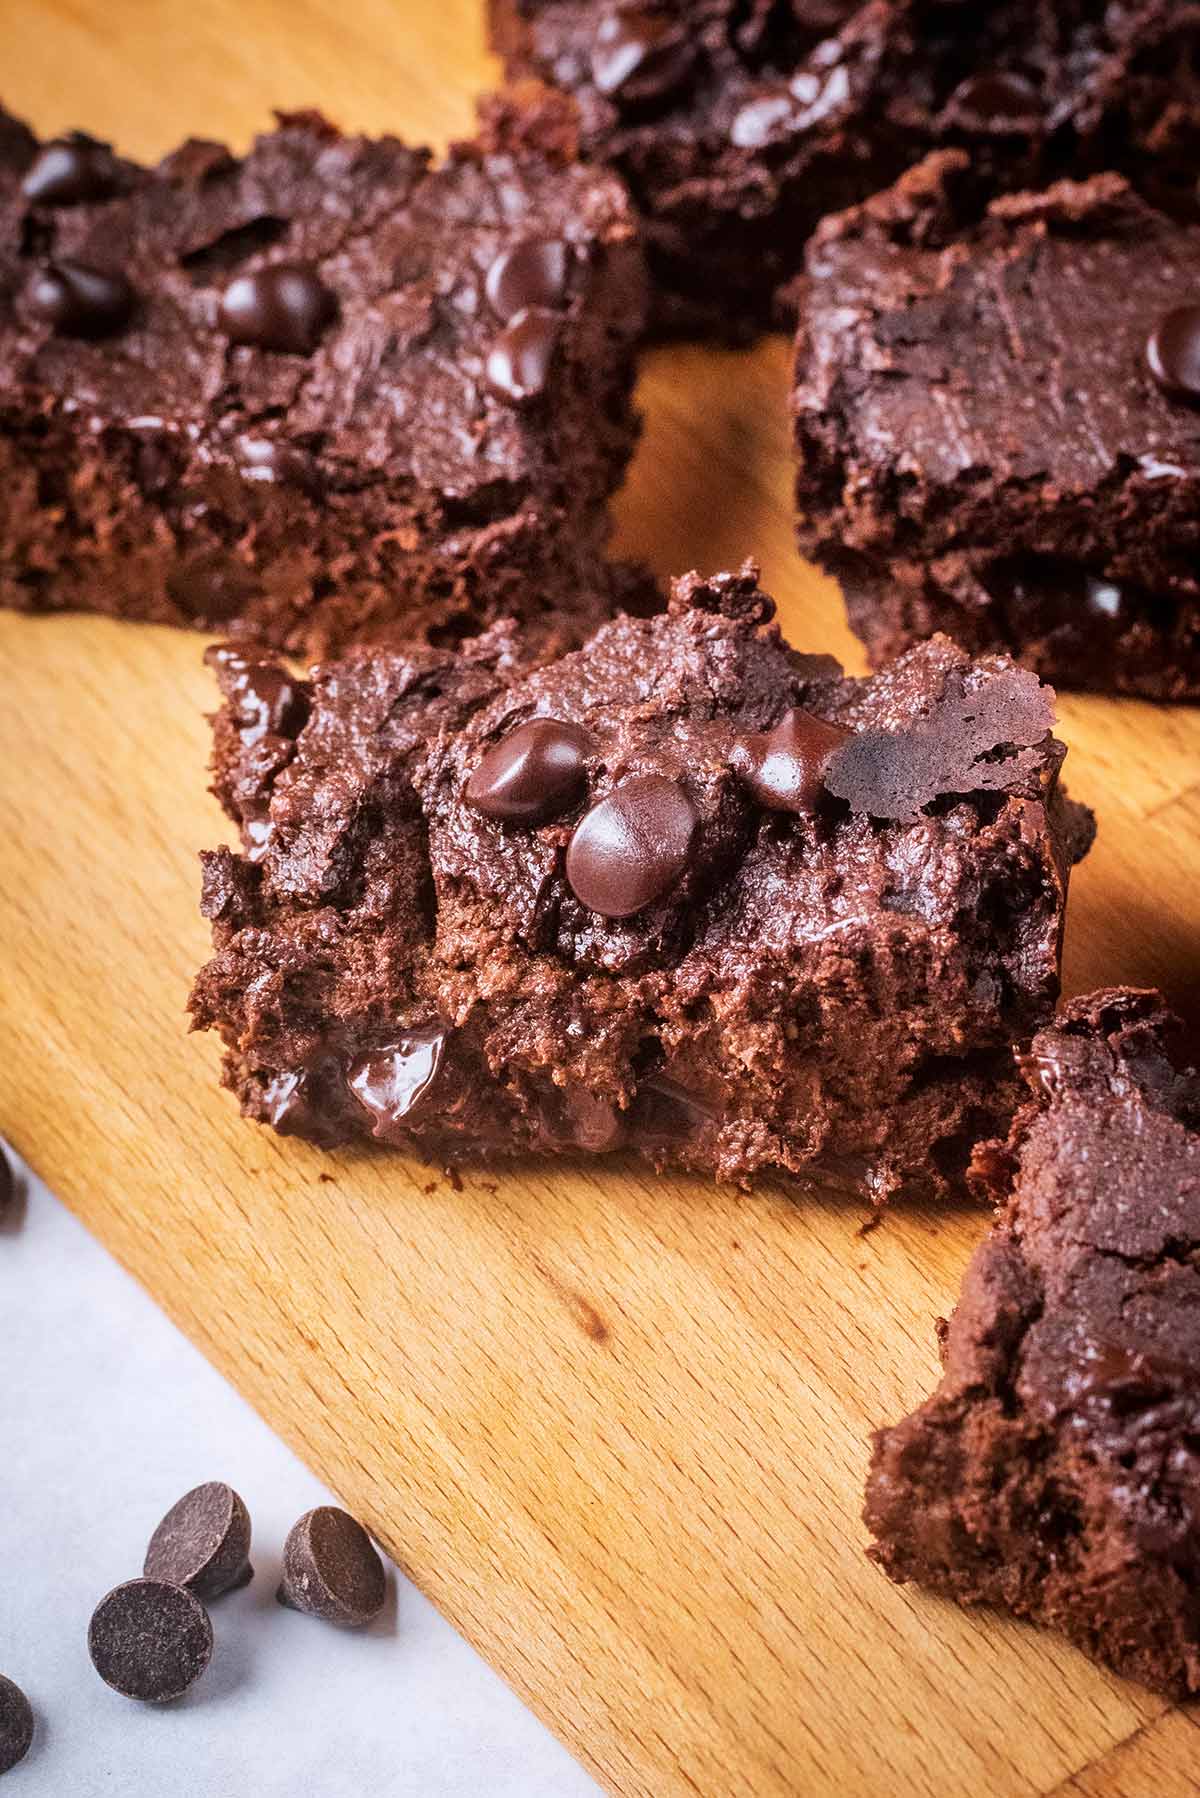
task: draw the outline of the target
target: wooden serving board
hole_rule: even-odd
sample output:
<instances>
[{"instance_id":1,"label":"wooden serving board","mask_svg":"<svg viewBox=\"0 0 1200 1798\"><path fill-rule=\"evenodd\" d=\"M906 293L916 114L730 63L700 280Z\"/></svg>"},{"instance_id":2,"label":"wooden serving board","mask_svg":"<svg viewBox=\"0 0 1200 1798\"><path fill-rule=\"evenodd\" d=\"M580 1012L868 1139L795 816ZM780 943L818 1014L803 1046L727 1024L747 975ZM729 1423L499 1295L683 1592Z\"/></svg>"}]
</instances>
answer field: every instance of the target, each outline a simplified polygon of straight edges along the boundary
<instances>
[{"instance_id":1,"label":"wooden serving board","mask_svg":"<svg viewBox=\"0 0 1200 1798\"><path fill-rule=\"evenodd\" d=\"M216 1084L216 1044L186 1036L183 1001L208 944L197 909L196 850L225 834L204 782L211 689L197 637L96 621L0 618L0 951L0 1128L612 1792L647 1798L855 1794L1181 1794L1200 1790L1200 1734L1190 1716L1098 1671L1052 1636L894 1588L865 1560L859 1515L869 1430L917 1400L935 1376L934 1315L946 1311L984 1220L978 1213L898 1210L869 1235L858 1207L765 1190L752 1197L620 1166L539 1169L455 1183L395 1156L322 1155L243 1124ZM471 94L490 80L477 0L206 0L4 0L5 100L46 132L76 124L151 156L190 132L244 143L275 107L321 106L348 125L442 140L469 127ZM861 663L830 587L796 561L791 545L785 402L787 345L773 341L746 355L675 349L646 359L646 436L621 508L623 544L666 573L760 557L793 642ZM1103 835L1074 887L1067 985L1156 980L1195 1015L1200 934L1200 712L1074 698L1061 705L1072 789L1097 805Z\"/></svg>"}]
</instances>

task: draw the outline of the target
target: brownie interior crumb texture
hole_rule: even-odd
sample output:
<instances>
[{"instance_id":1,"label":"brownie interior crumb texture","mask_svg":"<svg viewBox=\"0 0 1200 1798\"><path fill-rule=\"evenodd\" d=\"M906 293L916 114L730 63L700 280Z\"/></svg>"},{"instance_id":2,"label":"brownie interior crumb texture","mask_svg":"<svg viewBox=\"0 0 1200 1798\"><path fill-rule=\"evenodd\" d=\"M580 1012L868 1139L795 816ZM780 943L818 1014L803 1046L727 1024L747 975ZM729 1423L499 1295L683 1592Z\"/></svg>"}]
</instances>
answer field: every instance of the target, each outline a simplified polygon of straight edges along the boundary
<instances>
[{"instance_id":1,"label":"brownie interior crumb texture","mask_svg":"<svg viewBox=\"0 0 1200 1798\"><path fill-rule=\"evenodd\" d=\"M800 546L843 583L852 623L878 665L934 631L947 631L973 652L1006 649L1057 684L1178 699L1200 697L1200 470L1200 232L1149 208L1114 174L1003 199L962 230L972 174L960 153L932 157L886 193L821 228L810 248L801 302L795 406Z\"/></svg>"},{"instance_id":2,"label":"brownie interior crumb texture","mask_svg":"<svg viewBox=\"0 0 1200 1798\"><path fill-rule=\"evenodd\" d=\"M250 1117L325 1144L370 1137L444 1159L635 1150L648 1159L743 1181L768 1168L864 1183L877 1202L900 1188L952 1189L977 1138L1006 1127L1018 1091L1010 1052L1052 1014L1068 871L1090 841L1090 816L1062 796L1050 692L1004 657L972 661L940 639L869 680L847 679L833 660L788 649L751 564L738 573L677 581L668 615L617 619L557 663L522 675L518 640L502 625L456 653L428 648L349 656L302 681L226 650L213 653L226 702L215 720L215 788L243 843L205 856L203 905L217 948L190 1001L196 1027L219 1029L227 1050L223 1076Z\"/></svg>"},{"instance_id":3,"label":"brownie interior crumb texture","mask_svg":"<svg viewBox=\"0 0 1200 1798\"><path fill-rule=\"evenodd\" d=\"M630 395L644 307L643 259L628 199L614 177L491 136L454 149L442 164L392 138L345 137L315 113L287 115L240 160L218 144L190 141L153 169L139 168L83 136L39 145L20 123L0 114L0 602L29 610L80 608L211 629L317 655L353 638L397 628L408 637L453 638L505 615L547 622L550 642L573 643L632 590L635 574L606 565L607 505L637 436Z\"/></svg>"},{"instance_id":4,"label":"brownie interior crumb texture","mask_svg":"<svg viewBox=\"0 0 1200 1798\"><path fill-rule=\"evenodd\" d=\"M1072 1002L1056 1025L1039 1035L1023 1065L1031 1096L1016 1120L1010 1141L982 1149L978 1167L1002 1204L998 1222L972 1261L944 1341L942 1383L914 1415L877 1436L865 1510L879 1561L895 1579L919 1581L960 1602L995 1604L1065 1631L1086 1653L1176 1699L1200 1690L1200 1241L1200 1081L1171 1058L1171 1019L1154 993L1112 989Z\"/></svg>"},{"instance_id":5,"label":"brownie interior crumb texture","mask_svg":"<svg viewBox=\"0 0 1200 1798\"><path fill-rule=\"evenodd\" d=\"M1127 172L1159 205L1194 214L1200 131L1200 6L1180 0L737 0L491 0L492 34L513 78L539 78L567 97L564 129L576 136L585 154L621 172L642 208L663 325L735 335L770 322L776 294L800 269L804 241L821 216L862 200L933 149L964 147L982 187L992 193L1115 168Z\"/></svg>"}]
</instances>

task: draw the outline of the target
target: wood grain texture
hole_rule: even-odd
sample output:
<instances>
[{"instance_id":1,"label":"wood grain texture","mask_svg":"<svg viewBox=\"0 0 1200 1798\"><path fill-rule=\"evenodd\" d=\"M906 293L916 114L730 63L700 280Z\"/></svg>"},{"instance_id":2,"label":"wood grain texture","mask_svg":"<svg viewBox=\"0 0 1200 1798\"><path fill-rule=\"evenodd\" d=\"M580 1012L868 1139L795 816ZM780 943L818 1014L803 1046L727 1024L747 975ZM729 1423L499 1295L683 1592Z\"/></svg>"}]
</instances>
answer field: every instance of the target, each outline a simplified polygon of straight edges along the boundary
<instances>
[{"instance_id":1,"label":"wood grain texture","mask_svg":"<svg viewBox=\"0 0 1200 1798\"><path fill-rule=\"evenodd\" d=\"M1197 1778L1200 1736L1154 1699L1098 1671L1055 1638L894 1588L864 1560L859 1512L869 1430L921 1396L935 1375L933 1316L946 1310L984 1219L972 1212L899 1211L866 1237L858 1208L766 1189L752 1198L614 1165L450 1181L393 1155L321 1155L243 1125L215 1086L216 1046L184 1034L186 988L208 945L197 911L196 850L224 834L204 781L211 690L194 637L91 620L0 617L0 809L7 846L0 904L0 1128L612 1791L638 1798L794 1798L798 1794L1115 1794L1124 1768L1155 1767L1160 1742L1176 1780ZM321 105L347 125L443 139L468 127L471 94L488 80L476 1L206 0L3 0L6 101L45 131L79 124L146 156L193 132L245 142L274 106ZM759 556L793 641L861 664L830 587L796 561L791 545L783 343L745 353L655 352L645 366L646 436L622 506L622 541L665 573ZM1200 712L1073 698L1062 705L1071 786L1100 811L1102 842L1077 880L1068 944L1068 984L1157 980L1194 1013L1200 917Z\"/></svg>"}]
</instances>

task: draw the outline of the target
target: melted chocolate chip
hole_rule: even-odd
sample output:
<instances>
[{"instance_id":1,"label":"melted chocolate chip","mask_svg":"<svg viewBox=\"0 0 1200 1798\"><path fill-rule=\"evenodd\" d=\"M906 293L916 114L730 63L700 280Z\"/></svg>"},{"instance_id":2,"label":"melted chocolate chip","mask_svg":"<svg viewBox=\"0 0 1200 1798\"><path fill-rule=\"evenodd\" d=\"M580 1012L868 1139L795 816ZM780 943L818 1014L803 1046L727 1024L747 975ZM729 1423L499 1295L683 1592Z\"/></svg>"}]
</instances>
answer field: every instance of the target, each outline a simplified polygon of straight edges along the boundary
<instances>
[{"instance_id":1,"label":"melted chocolate chip","mask_svg":"<svg viewBox=\"0 0 1200 1798\"><path fill-rule=\"evenodd\" d=\"M380 1558L363 1527L346 1512L333 1506L321 1506L302 1516L289 1533L284 1550L283 1577L277 1594L280 1604L344 1627L360 1627L370 1622L383 1607L386 1594L386 1574Z\"/></svg>"},{"instance_id":2,"label":"melted chocolate chip","mask_svg":"<svg viewBox=\"0 0 1200 1798\"><path fill-rule=\"evenodd\" d=\"M1150 373L1161 388L1172 397L1200 400L1200 304L1176 307L1167 314L1151 334L1147 342L1146 357Z\"/></svg>"},{"instance_id":3,"label":"melted chocolate chip","mask_svg":"<svg viewBox=\"0 0 1200 1798\"><path fill-rule=\"evenodd\" d=\"M668 1151L699 1135L717 1116L712 1107L695 1092L663 1073L655 1073L644 1078L639 1085L632 1116L630 1133L638 1147Z\"/></svg>"},{"instance_id":4,"label":"melted chocolate chip","mask_svg":"<svg viewBox=\"0 0 1200 1798\"><path fill-rule=\"evenodd\" d=\"M219 323L233 342L281 353L311 354L334 315L336 303L333 295L310 265L281 263L236 277L226 288L219 305Z\"/></svg>"},{"instance_id":5,"label":"melted chocolate chip","mask_svg":"<svg viewBox=\"0 0 1200 1798\"><path fill-rule=\"evenodd\" d=\"M155 1530L148 1546L143 1570L146 1577L186 1587L198 1597L209 1600L248 1583L252 1577L249 1555L251 1524L245 1504L231 1487L221 1482L207 1482L188 1492L169 1510Z\"/></svg>"},{"instance_id":6,"label":"melted chocolate chip","mask_svg":"<svg viewBox=\"0 0 1200 1798\"><path fill-rule=\"evenodd\" d=\"M212 1654L213 1636L210 1620L199 1600L182 1586L158 1580L140 1578L116 1587L98 1605L89 1624L88 1649L97 1672L107 1684L127 1697L149 1702L165 1702L179 1697L205 1672Z\"/></svg>"},{"instance_id":7,"label":"melted chocolate chip","mask_svg":"<svg viewBox=\"0 0 1200 1798\"><path fill-rule=\"evenodd\" d=\"M517 315L495 340L487 360L486 373L490 387L502 400L519 406L532 402L543 394L547 385L561 331L561 320L552 312L531 308Z\"/></svg>"},{"instance_id":8,"label":"melted chocolate chip","mask_svg":"<svg viewBox=\"0 0 1200 1798\"><path fill-rule=\"evenodd\" d=\"M35 274L26 293L31 310L62 335L87 338L102 337L115 331L127 322L134 304L133 290L122 275L100 271L78 262L64 259L46 266Z\"/></svg>"},{"instance_id":9,"label":"melted chocolate chip","mask_svg":"<svg viewBox=\"0 0 1200 1798\"><path fill-rule=\"evenodd\" d=\"M1040 117L1041 106L1037 90L1029 80L1014 72L990 71L970 77L963 81L950 98L949 108L960 121L977 129L1013 130L1027 127Z\"/></svg>"},{"instance_id":10,"label":"melted chocolate chip","mask_svg":"<svg viewBox=\"0 0 1200 1798\"><path fill-rule=\"evenodd\" d=\"M102 144L83 136L52 140L42 148L22 180L22 194L30 203L51 206L75 204L104 198L113 191L115 171L111 152Z\"/></svg>"},{"instance_id":11,"label":"melted chocolate chip","mask_svg":"<svg viewBox=\"0 0 1200 1798\"><path fill-rule=\"evenodd\" d=\"M605 15L597 29L591 57L591 72L596 88L604 95L632 102L662 98L680 83L690 68L694 53L679 27L664 17L649 10L628 10Z\"/></svg>"},{"instance_id":12,"label":"melted chocolate chip","mask_svg":"<svg viewBox=\"0 0 1200 1798\"><path fill-rule=\"evenodd\" d=\"M251 660L227 645L210 652L212 660L224 672L224 691L236 716L238 733L246 747L251 747L267 735L295 737L307 719L309 707L308 691L305 684L296 680L276 663Z\"/></svg>"},{"instance_id":13,"label":"melted chocolate chip","mask_svg":"<svg viewBox=\"0 0 1200 1798\"><path fill-rule=\"evenodd\" d=\"M635 777L621 784L589 810L575 830L567 850L566 875L573 893L586 908L608 918L630 917L663 896L678 881L687 868L700 819L688 793L675 781L658 775Z\"/></svg>"},{"instance_id":14,"label":"melted chocolate chip","mask_svg":"<svg viewBox=\"0 0 1200 1798\"><path fill-rule=\"evenodd\" d=\"M0 1774L6 1773L18 1764L26 1755L32 1742L34 1730L34 1720L32 1708L24 1692L9 1678L0 1674Z\"/></svg>"},{"instance_id":15,"label":"melted chocolate chip","mask_svg":"<svg viewBox=\"0 0 1200 1798\"><path fill-rule=\"evenodd\" d=\"M749 735L735 742L729 760L757 801L768 810L802 814L815 811L821 799L824 771L831 755L851 733L798 708L788 711L780 723L768 732Z\"/></svg>"},{"instance_id":16,"label":"melted chocolate chip","mask_svg":"<svg viewBox=\"0 0 1200 1798\"><path fill-rule=\"evenodd\" d=\"M349 1068L346 1081L354 1095L375 1120L373 1135L384 1139L410 1115L430 1091L443 1062L447 1039L445 1032L425 1031L404 1036L393 1046L359 1058Z\"/></svg>"},{"instance_id":17,"label":"melted chocolate chip","mask_svg":"<svg viewBox=\"0 0 1200 1798\"><path fill-rule=\"evenodd\" d=\"M506 324L528 308L558 310L566 301L570 246L562 239L528 239L499 255L490 266L485 281L486 296L495 314Z\"/></svg>"},{"instance_id":18,"label":"melted chocolate chip","mask_svg":"<svg viewBox=\"0 0 1200 1798\"><path fill-rule=\"evenodd\" d=\"M519 726L485 755L466 783L465 796L469 804L495 820L528 823L538 822L561 814L580 796L586 780L586 756L591 745L587 733L575 726L540 717Z\"/></svg>"}]
</instances>

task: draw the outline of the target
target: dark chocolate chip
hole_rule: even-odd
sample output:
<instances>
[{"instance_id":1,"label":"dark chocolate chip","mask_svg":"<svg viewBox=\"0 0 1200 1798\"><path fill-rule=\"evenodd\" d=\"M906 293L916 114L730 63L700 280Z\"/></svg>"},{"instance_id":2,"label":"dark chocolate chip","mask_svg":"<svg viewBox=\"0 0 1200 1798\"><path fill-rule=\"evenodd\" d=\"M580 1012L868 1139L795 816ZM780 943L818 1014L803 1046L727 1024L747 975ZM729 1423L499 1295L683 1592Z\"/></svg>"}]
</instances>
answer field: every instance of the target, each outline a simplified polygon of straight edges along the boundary
<instances>
[{"instance_id":1,"label":"dark chocolate chip","mask_svg":"<svg viewBox=\"0 0 1200 1798\"><path fill-rule=\"evenodd\" d=\"M0 1774L7 1772L17 1765L27 1754L33 1738L34 1722L32 1707L24 1692L9 1678L0 1674Z\"/></svg>"},{"instance_id":2,"label":"dark chocolate chip","mask_svg":"<svg viewBox=\"0 0 1200 1798\"><path fill-rule=\"evenodd\" d=\"M566 301L570 246L562 239L527 239L497 256L489 268L485 282L487 299L496 315L505 323L531 307L554 311L562 307Z\"/></svg>"},{"instance_id":3,"label":"dark chocolate chip","mask_svg":"<svg viewBox=\"0 0 1200 1798\"><path fill-rule=\"evenodd\" d=\"M640 1082L631 1115L630 1134L634 1142L642 1148L669 1150L699 1135L706 1126L717 1120L717 1114L701 1096L664 1073L655 1073L646 1077Z\"/></svg>"},{"instance_id":4,"label":"dark chocolate chip","mask_svg":"<svg viewBox=\"0 0 1200 1798\"><path fill-rule=\"evenodd\" d=\"M361 1057L352 1063L347 1073L347 1083L357 1099L375 1120L374 1135L384 1138L410 1115L430 1091L443 1062L447 1038L442 1031L423 1031L404 1036L392 1046Z\"/></svg>"},{"instance_id":5,"label":"dark chocolate chip","mask_svg":"<svg viewBox=\"0 0 1200 1798\"><path fill-rule=\"evenodd\" d=\"M687 868L699 822L698 813L686 791L675 781L659 775L635 777L621 784L588 811L573 833L566 855L566 874L573 893L585 907L608 918L630 917L663 896L678 881Z\"/></svg>"},{"instance_id":6,"label":"dark chocolate chip","mask_svg":"<svg viewBox=\"0 0 1200 1798\"><path fill-rule=\"evenodd\" d=\"M1042 109L1037 90L1029 80L1017 73L995 70L967 77L951 95L949 108L962 122L978 129L1019 129L1037 121Z\"/></svg>"},{"instance_id":7,"label":"dark chocolate chip","mask_svg":"<svg viewBox=\"0 0 1200 1798\"><path fill-rule=\"evenodd\" d=\"M1160 387L1174 398L1200 399L1200 305L1185 305L1169 311L1149 337L1146 348L1146 357L1151 374Z\"/></svg>"},{"instance_id":8,"label":"dark chocolate chip","mask_svg":"<svg viewBox=\"0 0 1200 1798\"><path fill-rule=\"evenodd\" d=\"M314 268L306 264L279 263L235 278L224 291L219 307L220 326L233 342L276 352L310 354L334 316L336 301Z\"/></svg>"},{"instance_id":9,"label":"dark chocolate chip","mask_svg":"<svg viewBox=\"0 0 1200 1798\"><path fill-rule=\"evenodd\" d=\"M345 1510L323 1505L305 1514L293 1527L285 1542L283 1576L277 1597L282 1605L345 1627L360 1627L370 1622L383 1607L386 1593L386 1574L380 1558L365 1530Z\"/></svg>"},{"instance_id":10,"label":"dark chocolate chip","mask_svg":"<svg viewBox=\"0 0 1200 1798\"><path fill-rule=\"evenodd\" d=\"M786 713L781 722L768 732L751 734L735 742L729 760L756 800L767 810L804 814L816 810L823 790L823 772L832 753L850 735L844 728L830 724L798 707Z\"/></svg>"},{"instance_id":11,"label":"dark chocolate chip","mask_svg":"<svg viewBox=\"0 0 1200 1798\"><path fill-rule=\"evenodd\" d=\"M591 72L596 87L602 94L625 101L654 100L665 96L685 78L693 59L693 50L679 26L653 11L639 9L608 13L597 27L591 58Z\"/></svg>"},{"instance_id":12,"label":"dark chocolate chip","mask_svg":"<svg viewBox=\"0 0 1200 1798\"><path fill-rule=\"evenodd\" d=\"M586 780L586 757L591 744L586 732L575 726L547 718L536 718L518 727L485 755L465 785L466 801L491 819L530 823L558 816L580 796Z\"/></svg>"},{"instance_id":13,"label":"dark chocolate chip","mask_svg":"<svg viewBox=\"0 0 1200 1798\"><path fill-rule=\"evenodd\" d=\"M28 303L33 311L62 335L87 338L101 337L117 330L128 321L134 302L133 290L122 275L97 270L73 260L59 260L40 269L33 277L27 290Z\"/></svg>"},{"instance_id":14,"label":"dark chocolate chip","mask_svg":"<svg viewBox=\"0 0 1200 1798\"><path fill-rule=\"evenodd\" d=\"M116 1587L97 1606L89 1626L87 1647L96 1670L107 1684L125 1696L149 1702L164 1702L180 1697L205 1671L212 1655L213 1637L210 1620L201 1602L185 1587L144 1577Z\"/></svg>"},{"instance_id":15,"label":"dark chocolate chip","mask_svg":"<svg viewBox=\"0 0 1200 1798\"><path fill-rule=\"evenodd\" d=\"M542 309L531 308L518 314L495 339L487 359L486 372L490 387L504 401L520 406L535 400L543 394L547 385L561 333L561 320L556 314Z\"/></svg>"},{"instance_id":16,"label":"dark chocolate chip","mask_svg":"<svg viewBox=\"0 0 1200 1798\"><path fill-rule=\"evenodd\" d=\"M186 1587L197 1596L207 1601L248 1583L253 1574L249 1559L251 1524L244 1502L228 1484L210 1481L189 1491L171 1508L154 1531L147 1550L143 1570L146 1577Z\"/></svg>"},{"instance_id":17,"label":"dark chocolate chip","mask_svg":"<svg viewBox=\"0 0 1200 1798\"><path fill-rule=\"evenodd\" d=\"M315 460L304 450L287 444L261 439L241 438L237 444L238 461L241 474L248 480L298 488L311 495L319 494L322 485Z\"/></svg>"},{"instance_id":18,"label":"dark chocolate chip","mask_svg":"<svg viewBox=\"0 0 1200 1798\"><path fill-rule=\"evenodd\" d=\"M239 735L245 747L251 747L267 735L295 737L306 722L309 710L308 690L305 684L295 679L276 663L252 660L230 646L222 646L210 652L210 658L225 675L223 686L234 714Z\"/></svg>"},{"instance_id":19,"label":"dark chocolate chip","mask_svg":"<svg viewBox=\"0 0 1200 1798\"><path fill-rule=\"evenodd\" d=\"M105 197L113 191L115 170L111 153L106 146L81 135L48 142L40 151L22 180L22 194L31 203L52 206L94 201Z\"/></svg>"}]
</instances>

